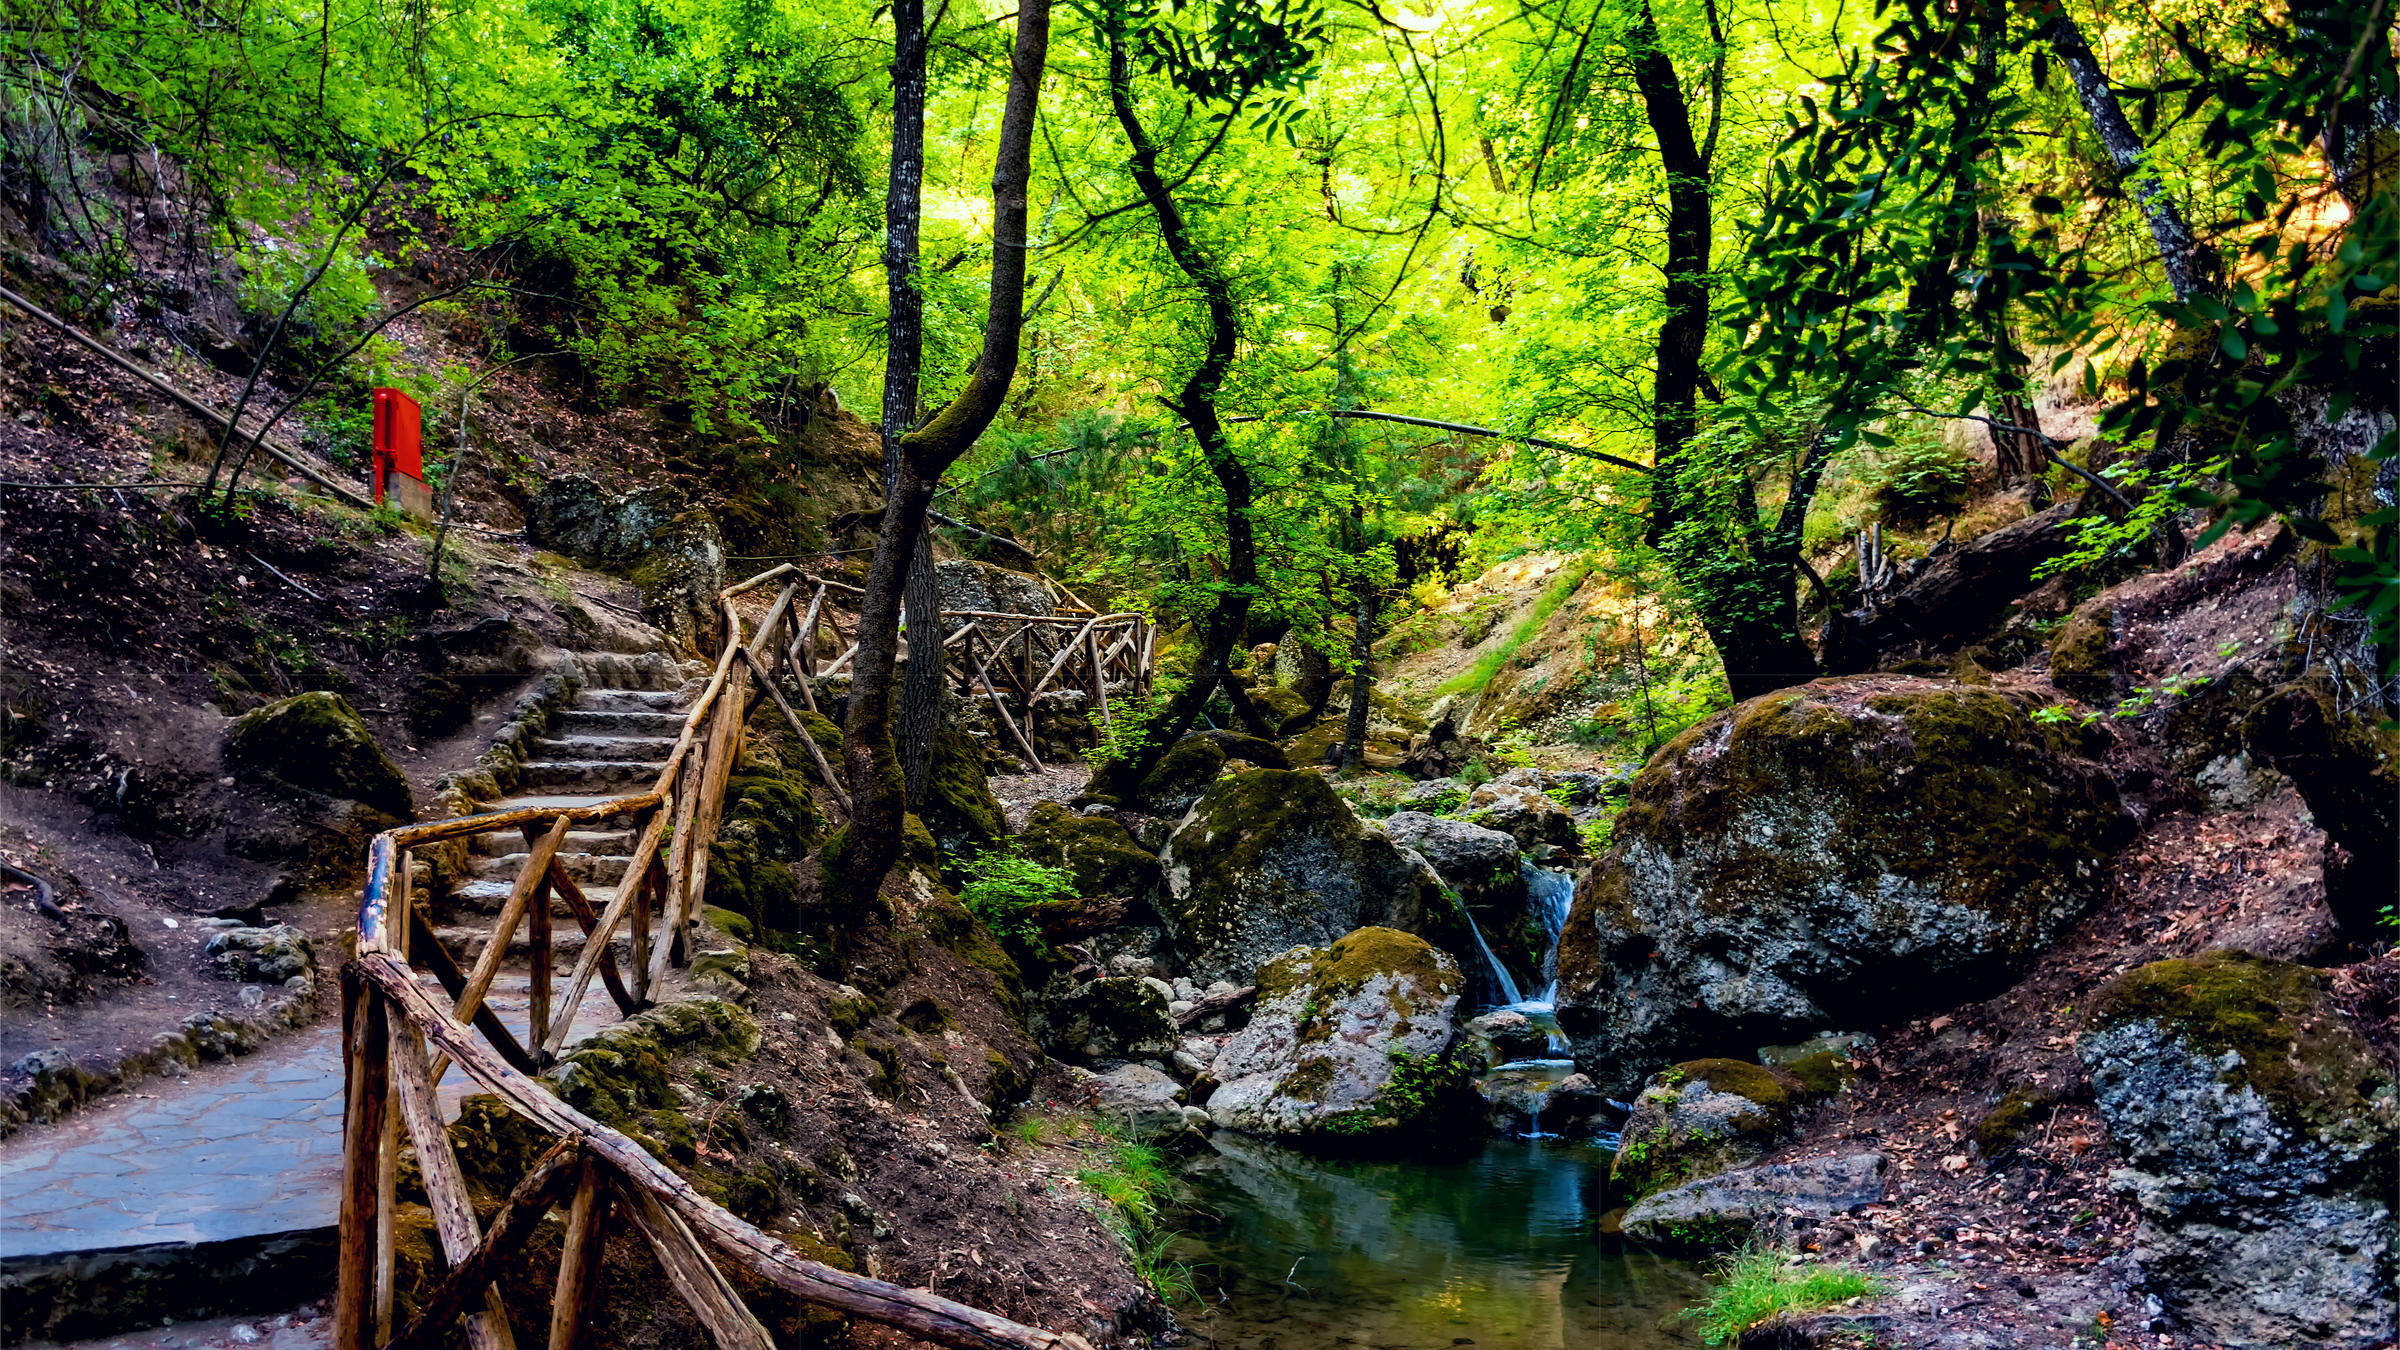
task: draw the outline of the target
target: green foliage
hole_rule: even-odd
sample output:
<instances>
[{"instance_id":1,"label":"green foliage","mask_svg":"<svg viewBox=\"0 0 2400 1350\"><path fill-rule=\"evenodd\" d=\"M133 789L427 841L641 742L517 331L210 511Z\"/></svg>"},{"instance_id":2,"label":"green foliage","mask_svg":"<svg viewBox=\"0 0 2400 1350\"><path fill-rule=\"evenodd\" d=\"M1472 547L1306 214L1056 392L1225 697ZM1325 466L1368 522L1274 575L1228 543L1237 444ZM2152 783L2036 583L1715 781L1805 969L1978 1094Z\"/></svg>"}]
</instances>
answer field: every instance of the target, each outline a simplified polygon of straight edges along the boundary
<instances>
[{"instance_id":1,"label":"green foliage","mask_svg":"<svg viewBox=\"0 0 2400 1350\"><path fill-rule=\"evenodd\" d=\"M2072 575L2129 555L2155 538L2162 526L2181 510L2191 495L2222 479L2231 461L2222 456L2198 464L2178 463L2154 471L2144 468L2139 457L2129 456L2101 471L2101 476L2110 480L2136 504L2122 515L2095 514L2082 516L2067 522L2068 549L2038 566L2034 576Z\"/></svg>"},{"instance_id":2,"label":"green foliage","mask_svg":"<svg viewBox=\"0 0 2400 1350\"><path fill-rule=\"evenodd\" d=\"M1718 1346L1737 1341L1747 1331L1786 1314L1813 1310L1882 1291L1881 1282L1861 1271L1841 1265L1799 1265L1785 1252L1763 1247L1749 1247L1724 1259L1715 1275L1715 1286L1708 1300L1685 1313L1699 1322L1703 1343Z\"/></svg>"},{"instance_id":3,"label":"green foliage","mask_svg":"<svg viewBox=\"0 0 2400 1350\"><path fill-rule=\"evenodd\" d=\"M1021 856L1012 848L985 848L966 864L967 880L961 890L961 902L999 937L1039 949L1043 943L1033 915L1038 906L1077 898L1072 872L1066 868L1048 865Z\"/></svg>"}]
</instances>

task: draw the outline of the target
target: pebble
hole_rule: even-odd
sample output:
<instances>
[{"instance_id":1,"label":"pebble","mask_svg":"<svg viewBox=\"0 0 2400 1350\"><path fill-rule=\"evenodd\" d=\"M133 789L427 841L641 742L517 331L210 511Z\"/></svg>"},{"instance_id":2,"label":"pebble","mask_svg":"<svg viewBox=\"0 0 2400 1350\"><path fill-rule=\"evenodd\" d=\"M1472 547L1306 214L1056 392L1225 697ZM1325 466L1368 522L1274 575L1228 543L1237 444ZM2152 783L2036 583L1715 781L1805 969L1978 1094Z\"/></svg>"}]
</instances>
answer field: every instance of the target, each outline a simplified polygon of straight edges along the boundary
<instances>
[{"instance_id":1,"label":"pebble","mask_svg":"<svg viewBox=\"0 0 2400 1350\"><path fill-rule=\"evenodd\" d=\"M234 1341L245 1345L257 1343L261 1338L260 1333L248 1323L235 1323L231 1329L231 1336Z\"/></svg>"}]
</instances>

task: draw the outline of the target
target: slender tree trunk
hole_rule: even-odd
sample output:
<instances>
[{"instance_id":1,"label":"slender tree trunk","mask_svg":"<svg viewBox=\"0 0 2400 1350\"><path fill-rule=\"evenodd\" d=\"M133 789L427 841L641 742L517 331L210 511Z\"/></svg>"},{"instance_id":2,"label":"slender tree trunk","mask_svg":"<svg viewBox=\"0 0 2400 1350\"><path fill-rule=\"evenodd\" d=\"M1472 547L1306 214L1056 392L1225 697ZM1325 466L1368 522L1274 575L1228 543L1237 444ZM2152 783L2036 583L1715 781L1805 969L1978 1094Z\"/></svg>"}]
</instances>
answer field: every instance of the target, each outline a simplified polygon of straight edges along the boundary
<instances>
[{"instance_id":1,"label":"slender tree trunk","mask_svg":"<svg viewBox=\"0 0 2400 1350\"><path fill-rule=\"evenodd\" d=\"M944 690L941 640L946 636L940 614L938 583L929 533L921 533L905 590L904 609L912 639L903 685L898 734L909 808L922 809L926 798L934 742L940 727Z\"/></svg>"},{"instance_id":2,"label":"slender tree trunk","mask_svg":"<svg viewBox=\"0 0 2400 1350\"><path fill-rule=\"evenodd\" d=\"M2066 68L2100 141L2121 175L2142 174L2133 186L2176 300L2187 302L2204 289L2195 239L2189 225L2155 173L2142 172L2146 148L2124 114L2101 66L2074 20L2061 7L2046 21L2040 32Z\"/></svg>"},{"instance_id":3,"label":"slender tree trunk","mask_svg":"<svg viewBox=\"0 0 2400 1350\"><path fill-rule=\"evenodd\" d=\"M1121 793L1134 789L1171 745L1186 733L1215 688L1222 685L1237 716L1254 735L1272 736L1272 730L1240 687L1226 676L1226 660L1241 637L1258 584L1255 536L1251 516L1256 494L1251 475L1229 444L1215 399L1232 363L1241 331L1228 279L1196 239L1157 167L1158 151L1140 121L1132 90L1129 55L1121 28L1109 31L1109 99L1130 148L1129 170L1156 219L1170 257L1201 294L1208 324L1205 355L1167 406L1187 423L1225 499L1226 575L1213 607L1200 624L1201 647L1192 681L1151 720L1149 738L1136 752L1110 766L1110 784Z\"/></svg>"},{"instance_id":4,"label":"slender tree trunk","mask_svg":"<svg viewBox=\"0 0 2400 1350\"><path fill-rule=\"evenodd\" d=\"M1652 414L1654 448L1650 542L1657 547L1687 512L1687 490L1682 481L1685 451L1697 427L1697 405L1710 304L1707 283L1713 232L1711 168L1692 133L1690 106L1673 63L1659 45L1659 33L1649 4L1645 0L1639 21L1627 38L1636 51L1635 77L1667 178L1667 255L1662 302L1667 313L1657 333Z\"/></svg>"},{"instance_id":5,"label":"slender tree trunk","mask_svg":"<svg viewBox=\"0 0 2400 1350\"><path fill-rule=\"evenodd\" d=\"M972 445L997 414L1014 376L1023 317L1031 141L1049 35L1050 0L1022 0L1018 8L1011 74L993 172L994 242L990 290L982 351L963 391L920 429L904 430L914 402L897 400L888 378L884 425L902 424L903 432L887 442L891 482L861 605L858 649L844 727L843 755L854 801L852 820L828 843L822 856L824 894L828 904L856 912L871 905L900 848L906 801L906 782L894 744L893 681L900 618L909 575L920 553L930 499L943 472ZM896 107L914 101L914 132L906 145L896 130L892 220L914 226L921 145L924 41L918 0L902 0L894 70ZM938 669L940 636L937 621L918 637L919 652ZM905 303L912 324L916 316L913 282ZM913 382L914 342L907 353ZM887 264L899 255L887 242ZM913 270L913 245L903 271ZM902 159L911 163L904 185Z\"/></svg>"},{"instance_id":6,"label":"slender tree trunk","mask_svg":"<svg viewBox=\"0 0 2400 1350\"><path fill-rule=\"evenodd\" d=\"M1346 771L1363 768L1373 682L1371 670L1372 630L1378 606L1376 594L1372 587L1362 584L1355 601L1351 656L1353 663L1350 698L1341 753L1341 768Z\"/></svg>"}]
</instances>

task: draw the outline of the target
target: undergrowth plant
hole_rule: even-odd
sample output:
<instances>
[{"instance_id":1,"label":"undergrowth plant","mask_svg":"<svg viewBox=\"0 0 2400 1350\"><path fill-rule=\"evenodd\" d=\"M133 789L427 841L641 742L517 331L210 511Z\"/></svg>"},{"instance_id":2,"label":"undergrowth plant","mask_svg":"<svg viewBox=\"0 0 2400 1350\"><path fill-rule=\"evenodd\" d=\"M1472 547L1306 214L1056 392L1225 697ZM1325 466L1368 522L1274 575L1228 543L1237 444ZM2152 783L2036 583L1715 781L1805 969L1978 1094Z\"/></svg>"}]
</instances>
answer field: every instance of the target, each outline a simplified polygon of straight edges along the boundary
<instances>
[{"instance_id":1,"label":"undergrowth plant","mask_svg":"<svg viewBox=\"0 0 2400 1350\"><path fill-rule=\"evenodd\" d=\"M1023 857L1011 846L982 849L966 866L968 879L960 894L963 905L997 935L1039 949L1043 943L1032 912L1039 905L1078 898L1071 871Z\"/></svg>"},{"instance_id":2,"label":"undergrowth plant","mask_svg":"<svg viewBox=\"0 0 2400 1350\"><path fill-rule=\"evenodd\" d=\"M1738 1341L1744 1332L1787 1313L1802 1312L1880 1292L1882 1283L1864 1272L1842 1265L1797 1265L1786 1252L1767 1246L1751 1246L1725 1257L1716 1275L1716 1286L1709 1298L1685 1313L1700 1322L1703 1343L1720 1346Z\"/></svg>"},{"instance_id":3,"label":"undergrowth plant","mask_svg":"<svg viewBox=\"0 0 2400 1350\"><path fill-rule=\"evenodd\" d=\"M1579 559L1565 568L1542 593L1526 616L1513 627L1500 643L1485 653L1466 671L1445 682L1434 691L1436 697L1482 690L1520 649L1538 633L1583 583L1593 568L1592 561Z\"/></svg>"}]
</instances>

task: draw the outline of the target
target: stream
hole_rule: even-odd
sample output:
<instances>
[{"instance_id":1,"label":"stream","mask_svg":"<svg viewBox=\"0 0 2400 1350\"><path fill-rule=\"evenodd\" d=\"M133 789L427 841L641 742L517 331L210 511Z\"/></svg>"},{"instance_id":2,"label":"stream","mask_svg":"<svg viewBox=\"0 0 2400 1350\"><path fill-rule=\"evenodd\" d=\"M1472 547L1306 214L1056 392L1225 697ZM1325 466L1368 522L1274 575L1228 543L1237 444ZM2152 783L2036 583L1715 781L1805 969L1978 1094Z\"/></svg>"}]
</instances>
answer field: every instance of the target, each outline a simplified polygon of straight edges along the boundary
<instances>
[{"instance_id":1,"label":"stream","mask_svg":"<svg viewBox=\"0 0 2400 1350\"><path fill-rule=\"evenodd\" d=\"M1197 1343L1244 1350L1328 1350L1369 1346L1383 1350L1605 1350L1698 1345L1697 1330L1680 1313L1707 1290L1697 1266L1628 1249L1598 1232L1609 1154L1597 1148L1520 1139L1492 1139L1471 1155L1450 1160L1321 1160L1225 1131L1185 1166L1183 1232L1169 1254L1192 1269L1205 1309L1186 1302L1176 1310Z\"/></svg>"}]
</instances>

